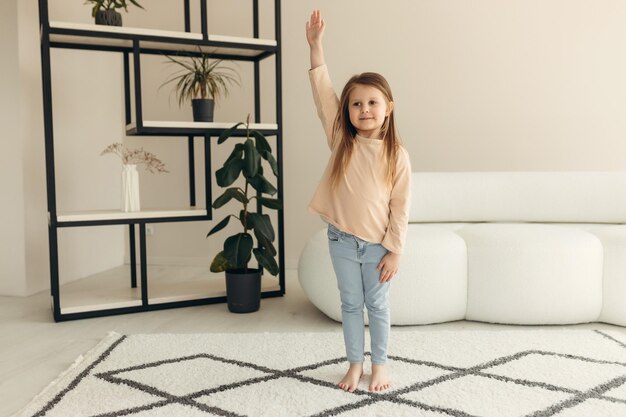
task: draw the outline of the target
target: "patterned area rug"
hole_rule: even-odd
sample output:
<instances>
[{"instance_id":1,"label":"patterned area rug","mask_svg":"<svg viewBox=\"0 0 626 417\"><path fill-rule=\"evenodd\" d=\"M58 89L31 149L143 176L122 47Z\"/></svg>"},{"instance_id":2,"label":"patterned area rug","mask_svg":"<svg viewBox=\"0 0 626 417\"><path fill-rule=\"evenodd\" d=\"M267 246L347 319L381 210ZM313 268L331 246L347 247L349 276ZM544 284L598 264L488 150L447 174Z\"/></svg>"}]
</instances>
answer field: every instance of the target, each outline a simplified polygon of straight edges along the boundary
<instances>
[{"instance_id":1,"label":"patterned area rug","mask_svg":"<svg viewBox=\"0 0 626 417\"><path fill-rule=\"evenodd\" d=\"M359 389L354 393L346 393L334 387L346 368L342 335L338 333L187 334L121 335L112 333L35 398L19 415L24 416L273 416L410 416L567 417L626 416L626 336L618 331L568 330L558 329L489 331L409 331L392 329L389 366L393 376L393 389L383 393L368 392L369 360Z\"/></svg>"}]
</instances>

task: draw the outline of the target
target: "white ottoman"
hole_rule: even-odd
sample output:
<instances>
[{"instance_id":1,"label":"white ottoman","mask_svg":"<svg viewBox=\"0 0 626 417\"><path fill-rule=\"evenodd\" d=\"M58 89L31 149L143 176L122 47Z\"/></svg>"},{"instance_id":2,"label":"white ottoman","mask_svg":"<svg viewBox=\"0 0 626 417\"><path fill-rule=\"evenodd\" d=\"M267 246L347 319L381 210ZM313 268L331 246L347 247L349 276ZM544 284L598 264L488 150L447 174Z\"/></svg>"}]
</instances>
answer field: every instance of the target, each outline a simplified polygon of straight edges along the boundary
<instances>
[{"instance_id":1,"label":"white ottoman","mask_svg":"<svg viewBox=\"0 0 626 417\"><path fill-rule=\"evenodd\" d=\"M409 224L404 253L401 258L398 276L391 281L390 293L391 323L398 325L427 324L458 320L465 318L467 302L467 252L464 240L446 225L440 226L434 223L429 225Z\"/></svg>"},{"instance_id":2,"label":"white ottoman","mask_svg":"<svg viewBox=\"0 0 626 417\"><path fill-rule=\"evenodd\" d=\"M626 226L622 225L612 225L608 226L601 226L595 229L589 231L601 240L604 250L603 289L603 306L599 321L624 326L626 326Z\"/></svg>"},{"instance_id":3,"label":"white ottoman","mask_svg":"<svg viewBox=\"0 0 626 417\"><path fill-rule=\"evenodd\" d=\"M465 315L467 296L467 262L465 242L449 228L432 225L409 224L405 252L402 257L398 274L392 281L390 291L391 325L408 325L435 323L463 319ZM341 321L341 305L334 272L329 253L326 229L322 229L309 240L299 259L298 274L301 287L313 304L325 314L336 321Z\"/></svg>"},{"instance_id":4,"label":"white ottoman","mask_svg":"<svg viewBox=\"0 0 626 417\"><path fill-rule=\"evenodd\" d=\"M298 280L304 292L310 300L318 309L331 318L337 321L341 321L340 299L336 279L329 252L327 233L327 229L324 228L312 236L305 246L299 258L298 265Z\"/></svg>"},{"instance_id":5,"label":"white ottoman","mask_svg":"<svg viewBox=\"0 0 626 417\"><path fill-rule=\"evenodd\" d=\"M592 234L583 230L555 225L521 223L485 223L470 225L456 231L466 242L468 254L468 298L466 318L470 320L517 324L565 324L598 321L602 307L603 248L600 240Z\"/></svg>"}]
</instances>

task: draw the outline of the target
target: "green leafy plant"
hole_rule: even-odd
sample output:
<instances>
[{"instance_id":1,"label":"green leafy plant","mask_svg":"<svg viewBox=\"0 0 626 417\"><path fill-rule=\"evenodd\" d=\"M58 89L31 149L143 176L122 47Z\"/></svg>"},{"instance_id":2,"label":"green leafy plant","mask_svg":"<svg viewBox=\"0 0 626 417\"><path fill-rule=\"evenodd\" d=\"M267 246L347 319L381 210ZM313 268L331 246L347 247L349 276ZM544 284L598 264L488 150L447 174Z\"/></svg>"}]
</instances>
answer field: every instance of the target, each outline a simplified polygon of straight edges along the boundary
<instances>
[{"instance_id":1,"label":"green leafy plant","mask_svg":"<svg viewBox=\"0 0 626 417\"><path fill-rule=\"evenodd\" d=\"M169 61L182 67L179 72L175 73L173 77L163 83L160 87L176 81L176 91L178 98L179 105L182 106L185 101L190 101L195 98L210 99L217 101L220 96L227 96L229 92L228 87L233 84L239 85L239 77L236 70L225 65L222 65L223 59L211 60L209 54L205 53L198 47L198 55L188 55L176 58L169 55L165 55Z\"/></svg>"},{"instance_id":2,"label":"green leafy plant","mask_svg":"<svg viewBox=\"0 0 626 417\"><path fill-rule=\"evenodd\" d=\"M218 186L227 187L231 185L242 175L245 180L245 188L235 187L227 188L223 194L215 199L212 207L217 209L234 199L242 203L243 207L237 216L230 214L209 231L206 238L226 227L231 218L239 220L242 226L242 231L227 238L224 243L223 250L216 255L211 264L210 271L215 272L243 268L247 273L248 263L253 253L260 265L273 275L277 275L279 271L275 258L277 252L272 242L276 239L269 215L251 211L249 206L256 198L261 205L271 209L282 209L282 202L278 199L269 198L261 196L265 194L274 195L278 191L265 177L261 162L264 158L271 168L274 176L278 177L278 164L272 155L270 146L263 134L249 128L249 121L249 114L246 123L246 130L245 142L236 144L231 154L222 167L215 173ZM218 139L218 144L222 143L234 134L244 122L240 122L223 132ZM252 231L257 240L258 247L253 249L253 236L248 232ZM250 186L256 190L257 195L249 196L248 191Z\"/></svg>"},{"instance_id":3,"label":"green leafy plant","mask_svg":"<svg viewBox=\"0 0 626 417\"><path fill-rule=\"evenodd\" d=\"M140 8L145 9L135 0L87 0L84 4L93 4L92 12L92 16L95 17L98 11L103 10L113 10L123 8L128 13L128 3Z\"/></svg>"}]
</instances>

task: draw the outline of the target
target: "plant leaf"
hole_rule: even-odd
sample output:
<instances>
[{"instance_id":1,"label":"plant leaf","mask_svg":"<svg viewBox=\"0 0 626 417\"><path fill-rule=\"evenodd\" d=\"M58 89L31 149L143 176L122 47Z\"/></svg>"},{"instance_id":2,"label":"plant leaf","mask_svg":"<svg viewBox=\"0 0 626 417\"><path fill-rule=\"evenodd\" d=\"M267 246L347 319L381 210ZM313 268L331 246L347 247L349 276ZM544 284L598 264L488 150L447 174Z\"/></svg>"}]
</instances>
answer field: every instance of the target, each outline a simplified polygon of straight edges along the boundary
<instances>
[{"instance_id":1,"label":"plant leaf","mask_svg":"<svg viewBox=\"0 0 626 417\"><path fill-rule=\"evenodd\" d=\"M264 236L268 239L273 242L275 238L272 224L269 215L266 214L250 213L250 217L254 217L254 230Z\"/></svg>"},{"instance_id":2,"label":"plant leaf","mask_svg":"<svg viewBox=\"0 0 626 417\"><path fill-rule=\"evenodd\" d=\"M244 145L242 144L236 144L234 147L232 152L228 159L226 160L224 164L226 164L230 162L235 159L242 159L244 149Z\"/></svg>"},{"instance_id":3,"label":"plant leaf","mask_svg":"<svg viewBox=\"0 0 626 417\"><path fill-rule=\"evenodd\" d=\"M135 0L130 0L131 3L136 6L140 8L146 10Z\"/></svg>"},{"instance_id":4,"label":"plant leaf","mask_svg":"<svg viewBox=\"0 0 626 417\"><path fill-rule=\"evenodd\" d=\"M256 248L253 251L253 252L259 264L269 272L273 275L277 275L279 272L279 268L273 256L265 250Z\"/></svg>"},{"instance_id":5,"label":"plant leaf","mask_svg":"<svg viewBox=\"0 0 626 417\"><path fill-rule=\"evenodd\" d=\"M260 221L258 218L259 214L251 212L248 212L247 221L247 228L252 230L256 232L256 228L259 221Z\"/></svg>"},{"instance_id":6,"label":"plant leaf","mask_svg":"<svg viewBox=\"0 0 626 417\"><path fill-rule=\"evenodd\" d=\"M225 205L229 201L233 198L245 204L247 204L249 201L241 191L239 188L229 188L219 197L215 201L212 206L214 208L219 208Z\"/></svg>"},{"instance_id":7,"label":"plant leaf","mask_svg":"<svg viewBox=\"0 0 626 417\"><path fill-rule=\"evenodd\" d=\"M257 175L261 161L261 157L257 151L252 140L248 139L244 144L244 174L247 178L251 178Z\"/></svg>"},{"instance_id":8,"label":"plant leaf","mask_svg":"<svg viewBox=\"0 0 626 417\"><path fill-rule=\"evenodd\" d=\"M277 199L273 199L262 197L258 197L258 198L262 205L271 209L277 209L277 210L282 208L282 204L281 200Z\"/></svg>"},{"instance_id":9,"label":"plant leaf","mask_svg":"<svg viewBox=\"0 0 626 417\"><path fill-rule=\"evenodd\" d=\"M269 151L265 151L262 155L268 162L270 165L275 176L278 177L278 166L277 162Z\"/></svg>"},{"instance_id":10,"label":"plant leaf","mask_svg":"<svg viewBox=\"0 0 626 417\"><path fill-rule=\"evenodd\" d=\"M238 178L241 171L243 167L243 160L234 160L226 164L215 173L217 182L219 186L224 187L228 187Z\"/></svg>"},{"instance_id":11,"label":"plant leaf","mask_svg":"<svg viewBox=\"0 0 626 417\"><path fill-rule=\"evenodd\" d=\"M277 253L276 249L274 246L271 241L264 236L260 234L255 230L255 235L259 244L259 246L268 249L274 257Z\"/></svg>"},{"instance_id":12,"label":"plant leaf","mask_svg":"<svg viewBox=\"0 0 626 417\"><path fill-rule=\"evenodd\" d=\"M251 253L253 245L253 240L251 235L247 233L239 233L226 239L224 243L224 255L228 262L235 267L242 267L247 264L248 261L251 257Z\"/></svg>"},{"instance_id":13,"label":"plant leaf","mask_svg":"<svg viewBox=\"0 0 626 417\"><path fill-rule=\"evenodd\" d=\"M259 173L253 178L248 179L249 183L258 191L265 194L274 195L277 191L275 187L269 182L267 180L263 175Z\"/></svg>"},{"instance_id":14,"label":"plant leaf","mask_svg":"<svg viewBox=\"0 0 626 417\"><path fill-rule=\"evenodd\" d=\"M246 213L246 211L244 210L240 210L239 218L243 226L245 220L245 227L246 231L254 228L254 220L250 215L252 214L248 212L246 217L244 220L244 213Z\"/></svg>"},{"instance_id":15,"label":"plant leaf","mask_svg":"<svg viewBox=\"0 0 626 417\"><path fill-rule=\"evenodd\" d=\"M263 154L264 151L267 151L271 153L271 148L268 142L263 134L258 131L254 130L250 130L250 134L254 136L256 140L256 147L260 154Z\"/></svg>"},{"instance_id":16,"label":"plant leaf","mask_svg":"<svg viewBox=\"0 0 626 417\"><path fill-rule=\"evenodd\" d=\"M231 267L226 258L223 251L220 251L215 257L212 262L210 266L210 271L213 272L222 272L226 270L227 269L231 269Z\"/></svg>"},{"instance_id":17,"label":"plant leaf","mask_svg":"<svg viewBox=\"0 0 626 417\"><path fill-rule=\"evenodd\" d=\"M223 131L220 135L218 139L218 144L222 143L227 139L232 136L232 134L236 131L238 127L244 124L243 122L239 122L233 126Z\"/></svg>"},{"instance_id":18,"label":"plant leaf","mask_svg":"<svg viewBox=\"0 0 626 417\"><path fill-rule=\"evenodd\" d=\"M206 237L208 238L211 235L219 231L225 227L229 223L230 215L229 215L214 227L210 230Z\"/></svg>"}]
</instances>

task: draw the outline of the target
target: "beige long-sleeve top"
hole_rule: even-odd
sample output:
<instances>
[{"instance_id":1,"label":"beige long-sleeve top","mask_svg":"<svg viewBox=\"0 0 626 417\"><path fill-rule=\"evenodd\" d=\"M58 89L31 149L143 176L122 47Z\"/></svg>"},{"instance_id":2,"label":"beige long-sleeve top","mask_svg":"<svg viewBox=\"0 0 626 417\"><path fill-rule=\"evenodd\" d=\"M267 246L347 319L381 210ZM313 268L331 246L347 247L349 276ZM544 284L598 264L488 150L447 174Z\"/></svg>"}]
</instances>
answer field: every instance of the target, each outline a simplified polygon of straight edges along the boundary
<instances>
[{"instance_id":1,"label":"beige long-sleeve top","mask_svg":"<svg viewBox=\"0 0 626 417\"><path fill-rule=\"evenodd\" d=\"M319 185L309 205L309 211L320 215L323 220L346 232L369 242L380 243L392 253L402 254L407 232L410 203L411 181L411 167L408 152L402 146L398 155L396 174L393 185L389 186L386 181L386 163L383 140L366 138L356 135L356 141L349 165L335 190L331 190L330 177L333 155L329 160ZM335 152L332 131L333 123L339 107L339 101L330 79L326 65L322 65L309 71L314 101L325 132L331 153Z\"/></svg>"}]
</instances>

